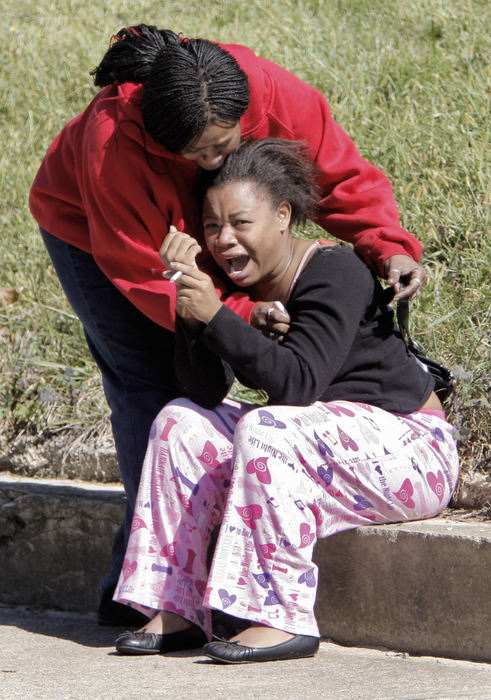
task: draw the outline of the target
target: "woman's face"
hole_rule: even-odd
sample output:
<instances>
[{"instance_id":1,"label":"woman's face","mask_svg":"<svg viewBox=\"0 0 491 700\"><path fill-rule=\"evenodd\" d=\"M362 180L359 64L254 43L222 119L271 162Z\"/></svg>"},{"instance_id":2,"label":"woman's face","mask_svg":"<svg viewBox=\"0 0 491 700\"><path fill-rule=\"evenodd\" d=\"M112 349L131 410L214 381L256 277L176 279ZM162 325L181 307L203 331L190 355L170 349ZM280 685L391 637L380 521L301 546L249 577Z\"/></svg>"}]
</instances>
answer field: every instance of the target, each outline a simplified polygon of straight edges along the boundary
<instances>
[{"instance_id":1,"label":"woman's face","mask_svg":"<svg viewBox=\"0 0 491 700\"><path fill-rule=\"evenodd\" d=\"M199 140L190 147L183 150L180 155L187 159L197 163L202 168L206 170L214 170L220 167L225 157L236 149L239 144L241 136L241 130L240 123L231 126L227 125L209 124L205 129Z\"/></svg>"},{"instance_id":2,"label":"woman's face","mask_svg":"<svg viewBox=\"0 0 491 700\"><path fill-rule=\"evenodd\" d=\"M217 263L237 286L249 287L261 282L273 281L284 272L290 250L289 243L289 226L291 211L290 205L286 202L275 208L267 192L250 181L239 181L210 188L206 194L203 207L203 222L206 245Z\"/></svg>"}]
</instances>

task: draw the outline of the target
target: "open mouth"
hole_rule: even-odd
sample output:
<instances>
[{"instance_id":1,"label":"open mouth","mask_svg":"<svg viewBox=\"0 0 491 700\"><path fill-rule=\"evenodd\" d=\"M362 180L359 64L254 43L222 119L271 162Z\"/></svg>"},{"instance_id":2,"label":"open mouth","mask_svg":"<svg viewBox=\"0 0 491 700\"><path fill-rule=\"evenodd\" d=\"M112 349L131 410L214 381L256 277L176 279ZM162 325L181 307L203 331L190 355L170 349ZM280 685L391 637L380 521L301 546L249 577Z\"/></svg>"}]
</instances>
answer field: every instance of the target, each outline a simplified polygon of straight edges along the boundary
<instances>
[{"instance_id":1,"label":"open mouth","mask_svg":"<svg viewBox=\"0 0 491 700\"><path fill-rule=\"evenodd\" d=\"M227 273L231 277L238 275L243 271L250 259L248 255L236 256L238 257L229 258L225 260Z\"/></svg>"}]
</instances>

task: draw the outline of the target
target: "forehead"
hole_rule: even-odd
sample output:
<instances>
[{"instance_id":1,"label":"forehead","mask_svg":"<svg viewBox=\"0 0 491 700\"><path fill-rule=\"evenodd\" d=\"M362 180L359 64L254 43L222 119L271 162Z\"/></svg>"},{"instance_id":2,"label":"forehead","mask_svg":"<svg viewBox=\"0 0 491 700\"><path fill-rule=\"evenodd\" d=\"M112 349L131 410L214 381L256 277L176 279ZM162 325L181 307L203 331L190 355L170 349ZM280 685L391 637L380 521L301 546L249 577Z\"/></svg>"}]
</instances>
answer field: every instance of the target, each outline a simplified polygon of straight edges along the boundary
<instances>
[{"instance_id":1,"label":"forehead","mask_svg":"<svg viewBox=\"0 0 491 700\"><path fill-rule=\"evenodd\" d=\"M191 143L191 144L183 150L189 152L193 152L207 149L223 142L227 141L235 135L235 131L241 126L238 123L230 125L225 124L221 124L209 124L204 130L199 139Z\"/></svg>"},{"instance_id":2,"label":"forehead","mask_svg":"<svg viewBox=\"0 0 491 700\"><path fill-rule=\"evenodd\" d=\"M206 192L203 209L205 213L224 208L231 211L260 210L273 210L272 200L267 190L256 182L249 180L242 180L240 181L234 181L222 184L216 187L212 187Z\"/></svg>"}]
</instances>

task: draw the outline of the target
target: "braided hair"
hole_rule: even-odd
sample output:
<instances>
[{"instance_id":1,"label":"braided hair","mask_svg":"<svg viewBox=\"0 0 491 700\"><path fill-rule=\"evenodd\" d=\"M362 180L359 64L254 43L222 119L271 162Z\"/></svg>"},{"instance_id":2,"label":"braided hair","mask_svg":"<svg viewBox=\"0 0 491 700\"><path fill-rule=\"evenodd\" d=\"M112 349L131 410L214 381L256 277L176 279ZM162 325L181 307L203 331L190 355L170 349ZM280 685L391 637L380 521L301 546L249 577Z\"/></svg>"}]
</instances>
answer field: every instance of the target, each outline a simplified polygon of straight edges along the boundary
<instances>
[{"instance_id":1,"label":"braided hair","mask_svg":"<svg viewBox=\"0 0 491 700\"><path fill-rule=\"evenodd\" d=\"M160 30L154 26L141 24L120 30L100 63L92 72L95 85L101 87L114 83L134 82L143 85L141 107L144 125L154 140L174 153L179 153L198 141L207 125L234 126L247 110L249 103L249 85L247 76L233 56L216 44L203 39L185 39L169 30Z\"/></svg>"},{"instance_id":2,"label":"braided hair","mask_svg":"<svg viewBox=\"0 0 491 700\"><path fill-rule=\"evenodd\" d=\"M267 139L243 141L236 150L227 156L221 168L215 171L207 171L202 174L202 185L204 193L211 188L219 187L232 182L250 181L259 191L266 192L269 196L274 209L284 202L289 202L292 210L291 219L292 224L303 224L306 220L314 217L319 199L319 195L316 184L316 167L312 161L308 159L305 147L301 142L274 138Z\"/></svg>"}]
</instances>

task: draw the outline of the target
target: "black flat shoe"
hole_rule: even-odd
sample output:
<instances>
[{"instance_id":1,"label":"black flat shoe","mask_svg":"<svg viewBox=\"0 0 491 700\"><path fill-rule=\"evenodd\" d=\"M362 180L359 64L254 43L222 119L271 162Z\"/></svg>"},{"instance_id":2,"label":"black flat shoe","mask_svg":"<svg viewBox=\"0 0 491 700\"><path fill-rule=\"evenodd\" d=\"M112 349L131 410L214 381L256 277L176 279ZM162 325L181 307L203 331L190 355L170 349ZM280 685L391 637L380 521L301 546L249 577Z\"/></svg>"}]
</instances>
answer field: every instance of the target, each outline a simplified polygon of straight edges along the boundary
<instances>
[{"instance_id":1,"label":"black flat shoe","mask_svg":"<svg viewBox=\"0 0 491 700\"><path fill-rule=\"evenodd\" d=\"M173 651L185 650L201 648L206 641L206 637L203 631L198 627L194 625L184 630L172 633L160 634L145 632L126 632L118 637L115 641L115 646L117 651L122 654L131 655L146 655L163 653Z\"/></svg>"},{"instance_id":2,"label":"black flat shoe","mask_svg":"<svg viewBox=\"0 0 491 700\"><path fill-rule=\"evenodd\" d=\"M296 659L314 656L319 649L319 638L305 635L296 635L290 639L274 646L262 647L251 647L242 645L236 642L218 641L213 641L204 645L203 650L204 654L214 660L223 663L235 664L259 662Z\"/></svg>"},{"instance_id":3,"label":"black flat shoe","mask_svg":"<svg viewBox=\"0 0 491 700\"><path fill-rule=\"evenodd\" d=\"M139 628L148 622L148 617L136 610L128 606L112 600L116 586L115 584L103 590L98 611L98 623L100 626L131 627Z\"/></svg>"}]
</instances>

